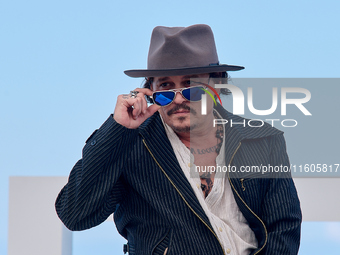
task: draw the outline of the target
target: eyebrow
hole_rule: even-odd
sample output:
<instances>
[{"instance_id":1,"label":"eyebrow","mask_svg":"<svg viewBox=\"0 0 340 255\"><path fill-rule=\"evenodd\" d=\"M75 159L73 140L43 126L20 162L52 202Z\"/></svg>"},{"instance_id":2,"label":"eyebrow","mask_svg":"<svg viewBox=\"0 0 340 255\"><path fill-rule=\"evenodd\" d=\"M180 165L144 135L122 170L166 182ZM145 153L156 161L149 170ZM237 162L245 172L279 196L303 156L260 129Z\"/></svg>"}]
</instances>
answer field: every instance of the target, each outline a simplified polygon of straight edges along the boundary
<instances>
[{"instance_id":1,"label":"eyebrow","mask_svg":"<svg viewBox=\"0 0 340 255\"><path fill-rule=\"evenodd\" d=\"M156 85L158 85L163 82L166 81L171 80L169 76L165 77L162 77L157 80ZM199 75L186 75L182 77L182 81L187 79L194 78L199 78Z\"/></svg>"},{"instance_id":2,"label":"eyebrow","mask_svg":"<svg viewBox=\"0 0 340 255\"><path fill-rule=\"evenodd\" d=\"M163 78L159 78L157 82L158 83L171 79L168 77L161 77Z\"/></svg>"},{"instance_id":3,"label":"eyebrow","mask_svg":"<svg viewBox=\"0 0 340 255\"><path fill-rule=\"evenodd\" d=\"M199 76L197 75L185 75L187 76L183 76L182 79L182 80L186 79L195 78L199 78ZM158 79L158 82L162 82L170 79L170 77L162 77Z\"/></svg>"}]
</instances>

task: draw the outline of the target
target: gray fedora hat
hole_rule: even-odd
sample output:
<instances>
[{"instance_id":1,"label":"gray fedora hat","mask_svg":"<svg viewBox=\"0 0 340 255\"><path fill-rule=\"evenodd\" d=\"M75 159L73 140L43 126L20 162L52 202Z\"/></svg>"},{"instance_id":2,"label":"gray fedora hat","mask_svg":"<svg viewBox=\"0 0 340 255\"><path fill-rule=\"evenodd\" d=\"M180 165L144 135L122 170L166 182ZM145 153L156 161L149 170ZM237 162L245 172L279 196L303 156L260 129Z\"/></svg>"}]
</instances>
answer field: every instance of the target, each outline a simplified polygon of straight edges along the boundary
<instances>
[{"instance_id":1,"label":"gray fedora hat","mask_svg":"<svg viewBox=\"0 0 340 255\"><path fill-rule=\"evenodd\" d=\"M213 33L211 29L208 25L199 24L186 27L167 27L159 26L155 27L152 33L148 57L147 69L137 69L124 71L125 74L131 77L152 77L167 76L186 75L217 72L236 71L244 69L245 67L225 64L220 64L218 58Z\"/></svg>"}]
</instances>

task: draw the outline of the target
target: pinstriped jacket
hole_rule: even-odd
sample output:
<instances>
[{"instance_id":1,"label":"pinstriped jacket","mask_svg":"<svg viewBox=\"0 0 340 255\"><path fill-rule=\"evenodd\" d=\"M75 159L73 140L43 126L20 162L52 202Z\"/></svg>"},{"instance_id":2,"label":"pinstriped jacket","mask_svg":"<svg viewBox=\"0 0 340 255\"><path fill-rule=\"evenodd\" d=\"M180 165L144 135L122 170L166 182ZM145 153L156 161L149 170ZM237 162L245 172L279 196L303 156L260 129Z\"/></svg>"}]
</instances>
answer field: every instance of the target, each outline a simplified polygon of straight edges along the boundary
<instances>
[{"instance_id":1,"label":"pinstriped jacket","mask_svg":"<svg viewBox=\"0 0 340 255\"><path fill-rule=\"evenodd\" d=\"M67 183L57 197L55 206L58 215L69 230L84 230L102 223L110 214L114 213L114 221L119 232L129 243L129 254L205 254L225 254L207 217L199 203L189 183L180 167L166 134L159 114L155 113L137 129L131 130L120 125L110 116L103 125L89 137L83 150L83 157L76 163L71 172ZM248 174L230 173L228 176L236 202L255 234L258 241L258 248L250 254L297 254L300 240L301 214L300 205L294 184L289 175L284 178L259 178L252 173ZM257 166L264 165L289 166L289 161L282 132L268 125L262 127L252 128L248 126L236 125L232 127L226 125L226 161L238 169L242 166ZM237 122L243 122L243 118L231 114L218 105L217 109L223 118Z\"/></svg>"}]
</instances>

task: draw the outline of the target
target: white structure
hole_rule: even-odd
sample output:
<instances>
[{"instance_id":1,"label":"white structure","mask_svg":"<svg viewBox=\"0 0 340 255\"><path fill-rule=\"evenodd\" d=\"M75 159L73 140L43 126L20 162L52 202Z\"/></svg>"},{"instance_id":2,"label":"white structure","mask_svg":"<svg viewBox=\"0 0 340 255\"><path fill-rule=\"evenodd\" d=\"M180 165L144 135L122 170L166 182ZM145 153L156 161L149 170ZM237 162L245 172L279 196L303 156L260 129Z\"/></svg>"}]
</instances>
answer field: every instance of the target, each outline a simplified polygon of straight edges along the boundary
<instances>
[{"instance_id":1,"label":"white structure","mask_svg":"<svg viewBox=\"0 0 340 255\"><path fill-rule=\"evenodd\" d=\"M54 207L54 203L57 195L63 186L67 181L67 177L10 177L9 184L9 206L8 255L72 255L72 232L65 228L57 216Z\"/></svg>"},{"instance_id":2,"label":"white structure","mask_svg":"<svg viewBox=\"0 0 340 255\"><path fill-rule=\"evenodd\" d=\"M302 210L303 221L340 221L340 204L336 198L335 198L337 194L340 194L340 178L295 178L294 181L297 188Z\"/></svg>"},{"instance_id":3,"label":"white structure","mask_svg":"<svg viewBox=\"0 0 340 255\"><path fill-rule=\"evenodd\" d=\"M57 195L63 186L67 181L67 177L10 177L9 204L9 216L8 255L72 255L72 232L66 229L57 216L54 207L54 203ZM340 194L340 178L297 178L295 181L300 198L304 221L340 221L340 204L334 201L334 194Z\"/></svg>"}]
</instances>

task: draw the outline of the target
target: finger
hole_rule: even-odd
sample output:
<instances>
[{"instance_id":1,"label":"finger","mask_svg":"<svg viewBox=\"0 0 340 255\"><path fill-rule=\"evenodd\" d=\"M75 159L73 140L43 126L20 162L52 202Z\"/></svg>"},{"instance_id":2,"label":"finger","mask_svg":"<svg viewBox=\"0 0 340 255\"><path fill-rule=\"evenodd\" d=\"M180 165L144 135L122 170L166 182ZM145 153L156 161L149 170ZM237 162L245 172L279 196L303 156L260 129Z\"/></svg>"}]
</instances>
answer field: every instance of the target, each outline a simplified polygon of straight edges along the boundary
<instances>
[{"instance_id":1,"label":"finger","mask_svg":"<svg viewBox=\"0 0 340 255\"><path fill-rule=\"evenodd\" d=\"M142 110L143 114L145 114L147 110L148 106L147 100L146 100L145 96L143 96L141 101L142 103Z\"/></svg>"},{"instance_id":2,"label":"finger","mask_svg":"<svg viewBox=\"0 0 340 255\"><path fill-rule=\"evenodd\" d=\"M143 93L138 93L137 95L133 96L130 94L123 94L118 97L118 100L123 101L128 106L133 106L137 99L138 98L142 99L144 98Z\"/></svg>"},{"instance_id":3,"label":"finger","mask_svg":"<svg viewBox=\"0 0 340 255\"><path fill-rule=\"evenodd\" d=\"M123 94L118 96L118 100L121 99L127 100L132 97L131 96L130 94Z\"/></svg>"},{"instance_id":4,"label":"finger","mask_svg":"<svg viewBox=\"0 0 340 255\"><path fill-rule=\"evenodd\" d=\"M139 122L142 123L147 119L153 115L159 108L160 110L160 106L156 105L150 105L152 106L148 107L145 114L142 113L135 119L134 120Z\"/></svg>"},{"instance_id":5,"label":"finger","mask_svg":"<svg viewBox=\"0 0 340 255\"><path fill-rule=\"evenodd\" d=\"M150 106L149 106L146 111L145 116L145 118L149 118L151 116L157 111L161 108L161 106L154 104Z\"/></svg>"},{"instance_id":6,"label":"finger","mask_svg":"<svg viewBox=\"0 0 340 255\"><path fill-rule=\"evenodd\" d=\"M135 91L137 91L146 95L151 96L153 92L153 91L147 88L136 88Z\"/></svg>"},{"instance_id":7,"label":"finger","mask_svg":"<svg viewBox=\"0 0 340 255\"><path fill-rule=\"evenodd\" d=\"M143 98L137 97L135 98L133 98L133 108L134 108L132 112L133 118L136 119L137 119L142 112L142 104Z\"/></svg>"},{"instance_id":8,"label":"finger","mask_svg":"<svg viewBox=\"0 0 340 255\"><path fill-rule=\"evenodd\" d=\"M148 105L146 98L146 94L143 93L143 92L137 91L139 92L136 97L142 98L141 99L141 110L144 115L147 109Z\"/></svg>"}]
</instances>

